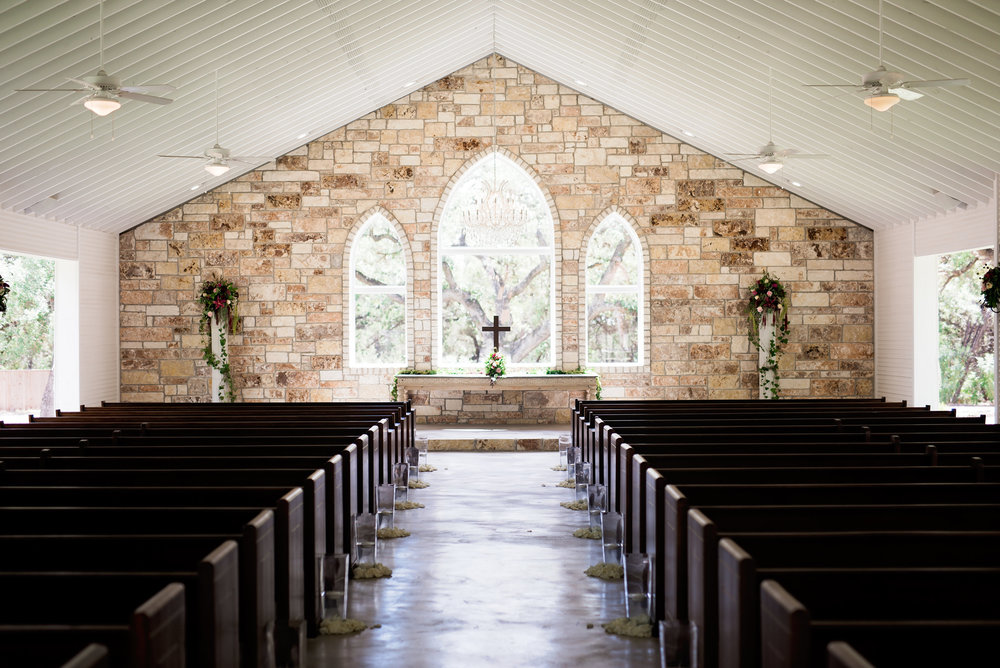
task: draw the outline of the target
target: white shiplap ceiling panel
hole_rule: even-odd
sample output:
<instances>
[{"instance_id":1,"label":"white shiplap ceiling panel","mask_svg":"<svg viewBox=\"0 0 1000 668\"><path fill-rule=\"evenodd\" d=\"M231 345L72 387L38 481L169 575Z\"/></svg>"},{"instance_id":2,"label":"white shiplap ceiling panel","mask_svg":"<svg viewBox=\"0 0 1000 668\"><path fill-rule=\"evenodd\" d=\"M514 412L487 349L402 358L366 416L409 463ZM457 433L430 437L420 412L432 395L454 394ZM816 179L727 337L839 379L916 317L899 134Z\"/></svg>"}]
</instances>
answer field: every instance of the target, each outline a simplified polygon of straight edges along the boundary
<instances>
[{"instance_id":1,"label":"white shiplap ceiling panel","mask_svg":"<svg viewBox=\"0 0 1000 668\"><path fill-rule=\"evenodd\" d=\"M821 160L788 160L783 170L768 178L750 161L736 164L873 229L934 215L963 203L971 207L991 199L993 173L1000 170L1000 0L884 0L883 62L909 79L970 78L970 87L928 89L921 100L898 103L891 113L871 113L857 94L802 86L807 83L856 83L879 64L878 0L271 0L105 0L104 68L128 84L168 83L177 87L167 107L130 101L107 118L98 118L73 103L80 93L15 93L16 88L66 88L67 78L91 75L100 67L97 0L0 0L0 208L111 232L120 232L191 198L191 187L212 188L247 170L235 168L222 177L208 177L200 162L157 158L159 153L199 155L216 141L215 72L220 76L219 142L235 154L277 157L495 51L714 155L754 152L771 138L781 147L831 156ZM769 119L769 85L774 104Z\"/></svg>"}]
</instances>

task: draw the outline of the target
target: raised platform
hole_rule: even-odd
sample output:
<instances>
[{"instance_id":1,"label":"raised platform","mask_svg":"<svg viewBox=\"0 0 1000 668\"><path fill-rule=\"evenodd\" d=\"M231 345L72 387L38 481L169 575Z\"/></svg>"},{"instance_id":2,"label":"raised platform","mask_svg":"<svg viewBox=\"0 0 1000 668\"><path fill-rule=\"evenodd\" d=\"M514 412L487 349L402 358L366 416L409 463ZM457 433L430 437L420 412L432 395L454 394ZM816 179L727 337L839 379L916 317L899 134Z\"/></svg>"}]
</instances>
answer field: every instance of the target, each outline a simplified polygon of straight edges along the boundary
<instances>
[{"instance_id":1,"label":"raised platform","mask_svg":"<svg viewBox=\"0 0 1000 668\"><path fill-rule=\"evenodd\" d=\"M396 376L398 400L411 401L419 424L529 424L538 425L561 424L569 425L575 399L597 399L598 377L594 374L512 374L501 377L493 385L485 375L458 375L454 374L422 375L400 374Z\"/></svg>"},{"instance_id":2,"label":"raised platform","mask_svg":"<svg viewBox=\"0 0 1000 668\"><path fill-rule=\"evenodd\" d=\"M569 433L568 425L476 425L434 426L418 424L416 428L416 436L428 436L428 449L432 451L558 451L558 436Z\"/></svg>"}]
</instances>

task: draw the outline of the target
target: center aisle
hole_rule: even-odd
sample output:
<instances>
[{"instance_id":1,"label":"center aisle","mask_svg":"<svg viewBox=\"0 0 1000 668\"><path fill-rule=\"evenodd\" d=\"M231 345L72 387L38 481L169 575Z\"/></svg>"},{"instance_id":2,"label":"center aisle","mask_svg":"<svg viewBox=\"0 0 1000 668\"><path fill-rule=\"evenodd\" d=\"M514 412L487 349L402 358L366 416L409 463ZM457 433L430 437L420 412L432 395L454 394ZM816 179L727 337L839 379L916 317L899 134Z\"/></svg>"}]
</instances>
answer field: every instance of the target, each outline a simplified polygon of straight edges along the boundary
<instances>
[{"instance_id":1,"label":"center aisle","mask_svg":"<svg viewBox=\"0 0 1000 668\"><path fill-rule=\"evenodd\" d=\"M380 627L345 636L322 636L309 642L307 665L311 668L339 666L473 667L478 666L659 666L659 647L656 639L623 638L606 634L600 624L624 615L623 584L587 577L583 570L601 560L600 541L574 538L571 532L586 525L587 513L563 509L558 503L573 499L572 490L555 487L564 474L550 470L559 460L556 452L432 452L428 462L438 470L420 475L431 487L409 491L409 500L423 503L427 508L396 512L396 526L411 531L411 537L381 541L379 560L394 571L391 579L350 581L348 616Z\"/></svg>"}]
</instances>

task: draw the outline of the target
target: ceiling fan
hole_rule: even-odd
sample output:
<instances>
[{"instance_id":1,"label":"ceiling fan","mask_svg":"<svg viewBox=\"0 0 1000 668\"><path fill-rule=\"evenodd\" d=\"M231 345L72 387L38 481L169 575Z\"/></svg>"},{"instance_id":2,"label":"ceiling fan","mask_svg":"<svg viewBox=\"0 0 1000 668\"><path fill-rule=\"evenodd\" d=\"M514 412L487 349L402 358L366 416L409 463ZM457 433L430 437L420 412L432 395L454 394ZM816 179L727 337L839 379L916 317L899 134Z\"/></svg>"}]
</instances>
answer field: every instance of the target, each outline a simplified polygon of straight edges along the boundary
<instances>
[{"instance_id":1,"label":"ceiling fan","mask_svg":"<svg viewBox=\"0 0 1000 668\"><path fill-rule=\"evenodd\" d=\"M216 140L214 146L205 150L204 154L199 156L181 155L171 155L159 154L158 157L203 160L207 160L204 169L213 176L220 176L230 170L230 162L237 162L252 165L258 165L273 159L268 156L233 156L229 149L223 148L219 143L219 95L218 70L215 74L216 102Z\"/></svg>"},{"instance_id":2,"label":"ceiling fan","mask_svg":"<svg viewBox=\"0 0 1000 668\"><path fill-rule=\"evenodd\" d=\"M883 61L883 23L882 0L879 0L879 68L864 75L860 86L852 84L804 84L810 87L848 88L865 96L864 103L876 111L886 111L902 100L917 100L924 94L914 89L936 87L956 87L969 85L969 79L909 80L905 80L902 73L886 70Z\"/></svg>"},{"instance_id":3,"label":"ceiling fan","mask_svg":"<svg viewBox=\"0 0 1000 668\"><path fill-rule=\"evenodd\" d=\"M106 116L121 107L120 99L129 99L163 105L171 103L171 99L159 96L175 89L172 85L158 84L139 86L122 86L120 78L108 75L104 68L103 32L103 0L99 3L100 49L100 68L96 74L79 79L67 78L71 82L84 86L80 88L46 89L20 89L15 92L84 92L88 94L73 102L73 105L82 103L87 109L100 116Z\"/></svg>"},{"instance_id":4,"label":"ceiling fan","mask_svg":"<svg viewBox=\"0 0 1000 668\"><path fill-rule=\"evenodd\" d=\"M774 144L772 137L772 93L773 89L771 68L769 68L769 87L768 128L769 142L753 154L742 154L728 153L724 154L735 162L750 160L758 161L757 167L768 174L773 174L783 168L785 159L794 158L798 159L805 158L813 159L830 157L824 154L803 154L794 149L781 149Z\"/></svg>"}]
</instances>

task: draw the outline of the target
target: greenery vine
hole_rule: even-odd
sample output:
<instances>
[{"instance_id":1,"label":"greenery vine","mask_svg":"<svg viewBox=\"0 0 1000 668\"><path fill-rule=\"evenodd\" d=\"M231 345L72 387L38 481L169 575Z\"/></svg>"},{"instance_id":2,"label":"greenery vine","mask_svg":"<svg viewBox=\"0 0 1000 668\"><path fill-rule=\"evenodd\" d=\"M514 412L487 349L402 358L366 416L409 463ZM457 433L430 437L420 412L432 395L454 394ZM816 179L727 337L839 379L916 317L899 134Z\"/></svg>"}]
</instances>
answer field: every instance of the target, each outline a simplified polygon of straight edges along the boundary
<instances>
[{"instance_id":1,"label":"greenery vine","mask_svg":"<svg viewBox=\"0 0 1000 668\"><path fill-rule=\"evenodd\" d=\"M4 281L2 275L0 275L0 313L5 312L7 308L6 301L7 296L10 291L10 285Z\"/></svg>"},{"instance_id":2,"label":"greenery vine","mask_svg":"<svg viewBox=\"0 0 1000 668\"><path fill-rule=\"evenodd\" d=\"M438 373L435 369L422 370L407 368L401 370L394 375L393 380L390 386L390 394L393 401L398 401L398 379L400 375L435 375Z\"/></svg>"},{"instance_id":3,"label":"greenery vine","mask_svg":"<svg viewBox=\"0 0 1000 668\"><path fill-rule=\"evenodd\" d=\"M765 396L771 399L778 399L780 394L779 358L783 347L788 343L789 322L787 314L789 307L789 296L783 285L765 271L763 275L753 286L747 305L747 313L749 328L749 339L756 349L765 351L766 358L762 364L758 362L758 370L760 386ZM766 350L760 343L760 327L767 324L769 316L775 326L775 337L769 341Z\"/></svg>"},{"instance_id":4,"label":"greenery vine","mask_svg":"<svg viewBox=\"0 0 1000 668\"><path fill-rule=\"evenodd\" d=\"M1000 266L994 266L987 270L982 277L981 290L982 301L981 306L987 308L996 313L1000 304Z\"/></svg>"},{"instance_id":5,"label":"greenery vine","mask_svg":"<svg viewBox=\"0 0 1000 668\"><path fill-rule=\"evenodd\" d=\"M237 332L239 325L238 307L239 291L233 282L216 277L205 282L198 297L202 310L198 331L204 336L203 356L208 366L219 371L223 380L218 392L219 400L233 403L236 398L235 385L227 347L227 334ZM212 348L211 323L213 317L218 324L225 314L225 322L220 323L219 334L220 351L217 356Z\"/></svg>"}]
</instances>

